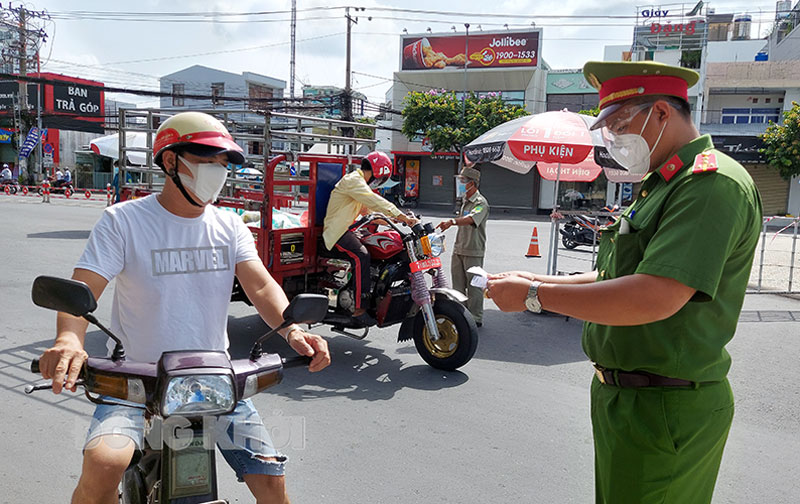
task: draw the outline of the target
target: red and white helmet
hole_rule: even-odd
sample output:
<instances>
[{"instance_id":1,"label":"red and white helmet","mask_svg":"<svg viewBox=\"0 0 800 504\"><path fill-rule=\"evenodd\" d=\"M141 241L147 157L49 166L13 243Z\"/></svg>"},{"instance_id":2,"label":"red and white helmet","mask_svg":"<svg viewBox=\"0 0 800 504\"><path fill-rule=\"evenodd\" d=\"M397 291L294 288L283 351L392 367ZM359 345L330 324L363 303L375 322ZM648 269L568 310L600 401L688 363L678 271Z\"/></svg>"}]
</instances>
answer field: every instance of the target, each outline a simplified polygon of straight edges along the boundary
<instances>
[{"instance_id":1,"label":"red and white helmet","mask_svg":"<svg viewBox=\"0 0 800 504\"><path fill-rule=\"evenodd\" d=\"M153 148L155 163L160 166L163 152L171 148L194 145L220 149L218 153L225 153L232 164L244 164L243 150L233 139L229 132L221 122L212 116L204 113L196 112L183 112L170 117L161 124L157 131Z\"/></svg>"},{"instance_id":2,"label":"red and white helmet","mask_svg":"<svg viewBox=\"0 0 800 504\"><path fill-rule=\"evenodd\" d=\"M362 169L372 170L373 179L371 185L376 186L381 184L391 177L393 170L393 165L392 161L386 153L379 151L373 151L366 155L362 160L361 165Z\"/></svg>"}]
</instances>

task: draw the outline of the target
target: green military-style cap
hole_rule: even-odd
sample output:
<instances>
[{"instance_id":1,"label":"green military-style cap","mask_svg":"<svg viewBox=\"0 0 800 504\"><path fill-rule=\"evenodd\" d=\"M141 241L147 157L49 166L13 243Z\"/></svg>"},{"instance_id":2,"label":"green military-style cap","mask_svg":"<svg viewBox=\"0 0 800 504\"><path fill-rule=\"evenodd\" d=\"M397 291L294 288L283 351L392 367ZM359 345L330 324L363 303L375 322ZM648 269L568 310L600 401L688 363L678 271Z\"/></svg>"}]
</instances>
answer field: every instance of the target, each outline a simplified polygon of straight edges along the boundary
<instances>
[{"instance_id":1,"label":"green military-style cap","mask_svg":"<svg viewBox=\"0 0 800 504\"><path fill-rule=\"evenodd\" d=\"M480 179L481 173L479 169L472 167L468 167L464 166L461 170L459 174L461 176L479 183Z\"/></svg>"},{"instance_id":2,"label":"green military-style cap","mask_svg":"<svg viewBox=\"0 0 800 504\"><path fill-rule=\"evenodd\" d=\"M586 80L599 91L599 107L601 112L593 129L598 127L626 101L632 98L653 95L664 95L676 97L688 102L688 88L696 84L699 79L699 74L691 69L650 61L638 62L606 62L590 61L585 64L583 70Z\"/></svg>"}]
</instances>

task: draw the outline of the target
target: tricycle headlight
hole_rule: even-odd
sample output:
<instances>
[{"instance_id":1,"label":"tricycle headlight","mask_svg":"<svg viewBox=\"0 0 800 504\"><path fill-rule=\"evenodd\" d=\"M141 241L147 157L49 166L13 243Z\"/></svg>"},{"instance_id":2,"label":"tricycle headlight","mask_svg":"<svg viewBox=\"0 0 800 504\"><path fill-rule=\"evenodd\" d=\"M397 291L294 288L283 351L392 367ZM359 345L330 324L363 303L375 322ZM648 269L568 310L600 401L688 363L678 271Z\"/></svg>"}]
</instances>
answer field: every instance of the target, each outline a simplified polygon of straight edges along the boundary
<instances>
[{"instance_id":1,"label":"tricycle headlight","mask_svg":"<svg viewBox=\"0 0 800 504\"><path fill-rule=\"evenodd\" d=\"M445 244L445 234L435 234L433 235L429 235L431 247L431 254L433 257L437 257L444 253L446 249Z\"/></svg>"},{"instance_id":2,"label":"tricycle headlight","mask_svg":"<svg viewBox=\"0 0 800 504\"><path fill-rule=\"evenodd\" d=\"M217 415L231 412L235 406L235 395L233 381L231 376L222 374L216 375L199 375L192 375L174 376L170 378L165 391L161 409L164 417L172 415L192 416Z\"/></svg>"}]
</instances>

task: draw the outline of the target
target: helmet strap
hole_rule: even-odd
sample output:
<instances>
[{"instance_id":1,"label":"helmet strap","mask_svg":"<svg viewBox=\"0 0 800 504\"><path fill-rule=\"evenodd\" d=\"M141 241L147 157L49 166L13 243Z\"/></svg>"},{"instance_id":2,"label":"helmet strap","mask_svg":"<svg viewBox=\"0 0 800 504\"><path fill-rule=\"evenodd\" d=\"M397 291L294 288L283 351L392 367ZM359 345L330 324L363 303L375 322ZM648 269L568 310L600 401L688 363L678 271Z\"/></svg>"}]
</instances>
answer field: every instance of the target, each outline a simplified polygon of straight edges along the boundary
<instances>
[{"instance_id":1,"label":"helmet strap","mask_svg":"<svg viewBox=\"0 0 800 504\"><path fill-rule=\"evenodd\" d=\"M178 158L176 154L175 161L175 166L171 172L164 168L162 168L166 175L169 176L187 201L194 206L203 207L204 205L197 203L188 193L181 181L178 175L178 170L177 168Z\"/></svg>"}]
</instances>

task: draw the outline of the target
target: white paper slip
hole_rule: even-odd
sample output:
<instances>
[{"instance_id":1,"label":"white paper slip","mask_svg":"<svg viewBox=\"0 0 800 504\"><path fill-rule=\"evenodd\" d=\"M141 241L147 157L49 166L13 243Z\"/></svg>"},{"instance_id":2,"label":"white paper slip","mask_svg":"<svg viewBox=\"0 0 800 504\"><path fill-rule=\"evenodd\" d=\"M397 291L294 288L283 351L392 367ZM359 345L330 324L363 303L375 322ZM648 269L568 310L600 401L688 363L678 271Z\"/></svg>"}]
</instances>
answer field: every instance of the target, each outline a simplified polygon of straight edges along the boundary
<instances>
[{"instance_id":1,"label":"white paper slip","mask_svg":"<svg viewBox=\"0 0 800 504\"><path fill-rule=\"evenodd\" d=\"M485 289L488 283L488 273L482 268L478 266L473 266L467 270L467 273L474 275L470 283L473 286L478 288Z\"/></svg>"}]
</instances>

